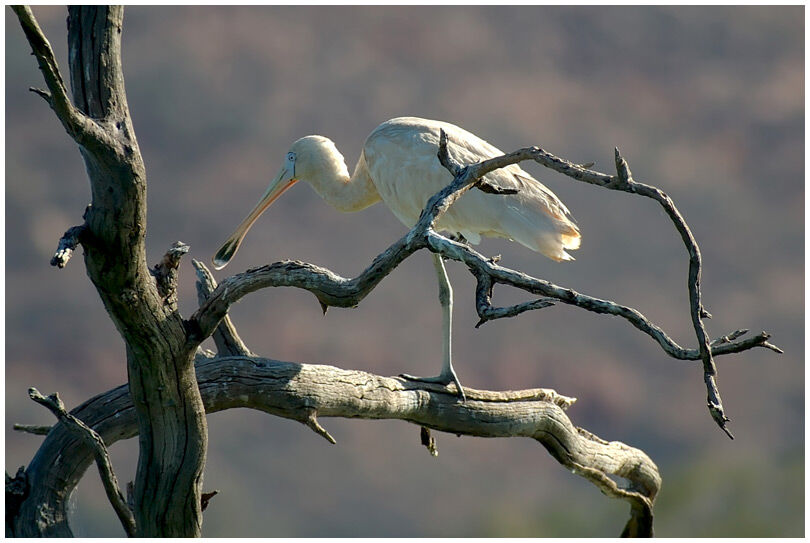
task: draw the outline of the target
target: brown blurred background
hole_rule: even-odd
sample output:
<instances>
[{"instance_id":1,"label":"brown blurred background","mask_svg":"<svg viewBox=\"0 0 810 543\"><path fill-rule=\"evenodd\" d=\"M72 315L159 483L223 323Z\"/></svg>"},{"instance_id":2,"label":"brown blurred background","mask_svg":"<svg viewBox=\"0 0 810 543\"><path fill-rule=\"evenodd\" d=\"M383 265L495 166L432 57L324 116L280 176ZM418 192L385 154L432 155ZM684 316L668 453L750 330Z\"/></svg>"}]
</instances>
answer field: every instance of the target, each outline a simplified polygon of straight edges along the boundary
<instances>
[{"instance_id":1,"label":"brown blurred background","mask_svg":"<svg viewBox=\"0 0 810 543\"><path fill-rule=\"evenodd\" d=\"M365 137L378 123L398 115L413 115L455 122L507 151L532 144L610 174L615 145L625 154L637 180L657 185L673 197L700 243L705 262L703 289L713 338L741 327L770 331L785 355L757 350L718 359L719 383L736 441L727 439L708 416L700 364L670 360L658 345L625 322L561 305L474 329L473 279L458 263L447 265L456 291L455 360L462 382L473 388L550 387L580 400L568 413L576 425L645 450L658 463L665 481L656 508L656 532L662 536L801 536L804 532L803 216L804 7L371 7L127 8L122 47L129 103L149 176L148 258L153 262L178 238L192 246L181 276L181 309L188 316L197 307L190 258L207 260L262 193L292 140L312 132L332 137L352 168ZM210 447L204 488L221 490L205 514L204 536L618 536L629 509L563 469L535 441L438 437L439 456L433 459L419 443L418 428L401 422L322 420L339 444L332 446L299 424L243 409L210 416ZM6 11L6 470L28 463L42 438L11 432L13 422L51 424L51 415L27 399L26 387L59 392L70 408L126 380L124 349L78 259L59 272L47 263L63 230L79 222L90 193L79 153L47 106L26 88L44 84L11 10ZM286 288L251 294L230 312L243 338L254 351L283 360L332 364L386 375L435 373L441 359L440 311L430 256L419 253L400 266L355 310L331 309L325 317L311 294ZM528 164L571 208L584 236L575 262L560 265L504 240L486 240L479 248L486 254L503 254L503 264L578 290L637 308L684 346L695 347L686 292L687 256L677 234L657 203L584 185ZM255 226L227 273L289 257L309 261L353 277L405 230L382 204L353 215L338 214L302 184L289 192ZM75 495L74 528L78 535L124 535L104 498L96 471L90 469ZM39 7L34 9L66 71L64 8ZM138 442L130 440L111 447L121 483L133 479ZM495 299L504 303L526 299L502 288Z\"/></svg>"}]
</instances>

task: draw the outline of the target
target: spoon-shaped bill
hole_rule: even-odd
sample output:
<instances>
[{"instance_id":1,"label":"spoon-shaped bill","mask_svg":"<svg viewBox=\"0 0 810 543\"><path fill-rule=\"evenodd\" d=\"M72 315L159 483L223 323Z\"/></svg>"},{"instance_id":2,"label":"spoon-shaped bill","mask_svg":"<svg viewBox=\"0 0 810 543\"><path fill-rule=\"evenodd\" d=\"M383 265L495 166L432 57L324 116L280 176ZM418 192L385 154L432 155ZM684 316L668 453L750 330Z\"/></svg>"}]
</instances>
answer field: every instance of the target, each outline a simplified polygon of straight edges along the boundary
<instances>
[{"instance_id":1,"label":"spoon-shaped bill","mask_svg":"<svg viewBox=\"0 0 810 543\"><path fill-rule=\"evenodd\" d=\"M288 189L297 181L291 174L287 168L282 168L269 186L265 193L253 209L221 247L213 257L213 264L215 269L219 270L225 267L233 257L251 226L266 209Z\"/></svg>"}]
</instances>

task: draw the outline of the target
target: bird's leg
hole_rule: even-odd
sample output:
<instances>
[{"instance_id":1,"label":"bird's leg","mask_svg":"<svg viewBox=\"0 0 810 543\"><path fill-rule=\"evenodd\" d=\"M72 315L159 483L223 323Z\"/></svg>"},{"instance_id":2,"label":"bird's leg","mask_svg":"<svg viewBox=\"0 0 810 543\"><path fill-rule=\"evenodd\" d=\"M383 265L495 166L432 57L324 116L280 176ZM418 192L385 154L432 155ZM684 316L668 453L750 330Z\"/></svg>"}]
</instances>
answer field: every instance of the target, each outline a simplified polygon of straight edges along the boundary
<instances>
[{"instance_id":1,"label":"bird's leg","mask_svg":"<svg viewBox=\"0 0 810 543\"><path fill-rule=\"evenodd\" d=\"M455 383L460 397L465 400L465 395L460 382L452 366L452 317L453 295L452 288L447 275L442 256L434 253L433 259L439 286L439 298L443 314L443 364L440 374L435 377L418 377L402 373L402 377L410 380L447 385L451 382Z\"/></svg>"}]
</instances>

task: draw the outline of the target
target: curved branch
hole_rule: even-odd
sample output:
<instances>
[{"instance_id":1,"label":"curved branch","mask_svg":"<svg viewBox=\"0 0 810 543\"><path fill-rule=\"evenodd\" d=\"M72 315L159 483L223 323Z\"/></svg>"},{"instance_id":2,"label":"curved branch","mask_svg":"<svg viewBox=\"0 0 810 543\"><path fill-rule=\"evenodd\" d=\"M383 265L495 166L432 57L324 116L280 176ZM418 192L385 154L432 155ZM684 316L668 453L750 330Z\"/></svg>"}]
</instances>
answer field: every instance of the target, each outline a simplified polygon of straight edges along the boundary
<instances>
[{"instance_id":1,"label":"curved branch","mask_svg":"<svg viewBox=\"0 0 810 543\"><path fill-rule=\"evenodd\" d=\"M615 147L616 176L610 176L564 160L536 147L522 149L472 166L468 174L479 178L492 169L531 159L544 166L577 180L597 185L612 190L619 190L648 197L656 201L664 208L680 235L689 255L689 273L688 284L691 318L697 339L699 358L703 361L705 382L707 390L707 405L714 420L729 437L734 438L725 425L729 420L725 413L715 379L717 371L713 358L714 351L701 319L712 317L702 305L700 285L702 262L698 244L687 224L669 196L658 188L634 181L627 162ZM439 158L442 164L457 178L465 173L448 155L445 138L440 144ZM766 347L778 353L780 349L768 343L769 335L764 332L745 345ZM672 354L662 342L666 336L659 330L654 334L667 352ZM639 327L638 319L628 319L638 328L647 331ZM665 342L675 344L670 340Z\"/></svg>"},{"instance_id":2,"label":"curved branch","mask_svg":"<svg viewBox=\"0 0 810 543\"><path fill-rule=\"evenodd\" d=\"M614 302L589 296L496 264L467 245L454 241L429 230L423 237L417 238L414 233L417 226L374 259L373 263L355 278L344 278L328 269L309 263L285 260L246 271L224 279L189 320L190 336L200 342L211 334L232 305L251 292L264 288L288 286L302 289L313 293L322 305L338 307L353 307L359 304L375 286L408 256L424 246L447 258L465 263L477 277L486 277L489 282L506 284L533 294L544 296L597 313L620 316L656 341L669 356L682 360L700 360L700 350L683 348L637 310ZM756 347L772 348L768 341L770 334L762 332L757 335L741 341L718 342L710 348L714 356L736 353ZM537 301L502 314L490 310L486 304L477 304L481 320L510 317L528 310L548 307L548 302Z\"/></svg>"},{"instance_id":3,"label":"curved branch","mask_svg":"<svg viewBox=\"0 0 810 543\"><path fill-rule=\"evenodd\" d=\"M219 356L232 355L254 356L254 355L239 336L235 327L232 323L230 317L226 314L212 335ZM194 266L197 277L196 285L198 296L198 303L202 306L217 286L217 282L211 273L205 265L199 261L192 259L192 265Z\"/></svg>"},{"instance_id":4,"label":"curved branch","mask_svg":"<svg viewBox=\"0 0 810 543\"><path fill-rule=\"evenodd\" d=\"M454 394L437 385L433 386L328 366L281 362L257 357L199 357L195 371L207 413L239 407L246 407L298 421L325 436L329 436L315 418L340 417L375 419L398 419L443 432L486 437L530 437L540 442L562 465L595 484L607 495L628 501L631 505L631 518L626 529L633 535L652 535L652 506L661 483L657 467L645 453L619 442L607 442L572 424L564 411L574 400L547 389L501 392L467 389L467 403L460 403ZM31 493L25 501L18 524L27 535L71 536L66 514L67 498L93 459L91 449L60 423L49 433L26 472ZM128 388L124 385L93 398L71 412L99 433L107 444L135 436L138 428ZM626 488L619 487L610 476L626 479Z\"/></svg>"},{"instance_id":5,"label":"curved branch","mask_svg":"<svg viewBox=\"0 0 810 543\"><path fill-rule=\"evenodd\" d=\"M610 301L589 296L544 280L532 277L524 273L500 266L467 245L452 240L431 231L427 237L430 248L446 257L466 264L473 272L476 277L486 277L486 281L509 285L533 294L544 296L600 314L608 314L622 317L639 330L654 339L670 357L681 360L701 360L700 350L683 348L673 340L658 326L650 321L636 309ZM766 342L771 336L766 331L745 340L722 342L718 339L711 349L712 355L723 355L736 353L756 347L772 347ZM478 303L479 315L484 321L503 317L500 315L487 314L490 306ZM537 307L523 307L523 311L547 307L537 301ZM485 282L483 288L488 288Z\"/></svg>"},{"instance_id":6,"label":"curved branch","mask_svg":"<svg viewBox=\"0 0 810 543\"><path fill-rule=\"evenodd\" d=\"M118 481L115 475L106 445L102 437L82 421L67 412L57 393L44 397L37 389L32 387L28 392L31 399L50 410L57 418L60 424L65 426L82 440L83 444L90 448L95 459L105 492L128 537L134 537L136 529L134 517L119 487Z\"/></svg>"},{"instance_id":7,"label":"curved branch","mask_svg":"<svg viewBox=\"0 0 810 543\"><path fill-rule=\"evenodd\" d=\"M441 132L437 158L454 176L453 181L429 199L416 225L403 237L374 259L371 265L354 279L346 279L324 268L297 261L281 261L226 278L188 322L191 345L197 345L212 333L231 305L250 292L266 287L291 286L308 290L314 294L323 308L330 306L349 307L357 305L383 278L412 253L424 247L447 258L466 263L477 280L476 305L480 319L478 326L488 320L515 316L526 311L548 307L551 303L546 300L531 301L505 308L491 306L490 295L493 283L502 283L597 313L620 316L656 341L669 356L683 360L703 360L710 413L719 426L731 437L715 380L716 370L712 356L738 352L755 347L764 347L780 353L779 348L767 342L770 336L766 331L742 341L709 341L701 319L708 317L700 298L700 254L695 239L671 199L659 189L634 181L626 162L616 150L617 176L609 176L566 161L535 147L523 149L464 167L448 154L446 133ZM681 235L690 255L689 293L692 318L698 340L698 349L685 349L672 340L661 328L648 320L638 310L609 301L588 296L498 265L466 245L441 236L434 231L435 222L463 193L473 187L488 191L481 184L486 173L530 159L575 179L611 189L635 193L655 199L664 207Z\"/></svg>"},{"instance_id":8,"label":"curved branch","mask_svg":"<svg viewBox=\"0 0 810 543\"><path fill-rule=\"evenodd\" d=\"M709 339L702 319L712 317L703 307L700 286L702 259L697 242L688 226L672 200L662 191L654 187L636 183L633 179L628 164L615 147L615 159L618 176L626 190L654 199L663 207L678 231L689 254L689 272L688 285L690 305L690 313L698 343L700 355L704 368L704 379L707 389L707 405L712 416L720 428L733 440L733 436L725 424L730 420L725 414L716 380L717 370L713 358Z\"/></svg>"}]
</instances>

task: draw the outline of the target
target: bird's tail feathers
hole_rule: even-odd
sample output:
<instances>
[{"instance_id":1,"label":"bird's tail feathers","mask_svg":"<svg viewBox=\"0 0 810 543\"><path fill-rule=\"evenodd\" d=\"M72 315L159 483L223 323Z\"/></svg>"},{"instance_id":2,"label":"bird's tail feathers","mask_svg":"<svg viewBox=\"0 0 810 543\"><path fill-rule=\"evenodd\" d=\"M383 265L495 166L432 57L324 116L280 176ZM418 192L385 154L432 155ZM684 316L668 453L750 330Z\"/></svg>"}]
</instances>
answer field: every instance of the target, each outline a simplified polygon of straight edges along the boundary
<instances>
[{"instance_id":1,"label":"bird's tail feathers","mask_svg":"<svg viewBox=\"0 0 810 543\"><path fill-rule=\"evenodd\" d=\"M528 218L522 213L512 213L509 220L508 231L511 238L525 246L555 261L571 261L575 259L566 251L579 249L581 242L581 235L577 226L565 217L552 217L545 213L541 213Z\"/></svg>"}]
</instances>

